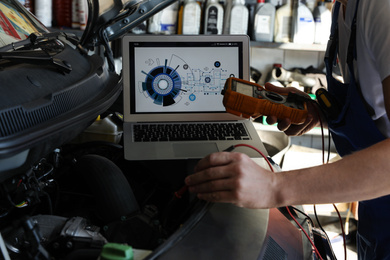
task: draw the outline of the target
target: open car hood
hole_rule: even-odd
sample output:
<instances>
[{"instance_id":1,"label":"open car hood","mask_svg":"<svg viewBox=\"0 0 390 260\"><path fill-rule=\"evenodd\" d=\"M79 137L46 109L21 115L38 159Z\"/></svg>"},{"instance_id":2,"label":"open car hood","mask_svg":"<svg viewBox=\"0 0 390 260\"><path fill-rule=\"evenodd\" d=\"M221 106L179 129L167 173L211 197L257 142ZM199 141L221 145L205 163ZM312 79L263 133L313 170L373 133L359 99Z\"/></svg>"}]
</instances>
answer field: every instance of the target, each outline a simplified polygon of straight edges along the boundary
<instances>
[{"instance_id":1,"label":"open car hood","mask_svg":"<svg viewBox=\"0 0 390 260\"><path fill-rule=\"evenodd\" d=\"M132 29L177 0L87 0L88 6L88 19L87 24L80 41L80 45L89 49L119 38L128 32ZM16 0L2 0L0 3L1 17L0 44L0 49L10 44L10 48L26 42L19 43L28 38L32 33L37 34L44 34L49 33L49 30Z\"/></svg>"},{"instance_id":2,"label":"open car hood","mask_svg":"<svg viewBox=\"0 0 390 260\"><path fill-rule=\"evenodd\" d=\"M118 38L176 0L145 0L136 1L106 0L88 0L89 11L86 29L80 39L74 34L62 31L50 31L16 0L0 0L0 149L0 180L3 180L34 165L38 159L65 143L72 140L95 120L97 116L106 111L118 98L122 89L122 77L116 72L110 42ZM102 46L105 52L100 52Z\"/></svg>"},{"instance_id":3,"label":"open car hood","mask_svg":"<svg viewBox=\"0 0 390 260\"><path fill-rule=\"evenodd\" d=\"M81 40L81 45L88 47L96 46L105 42L106 41L111 41L119 38L141 23L166 7L177 1L178 0L110 0L106 1L92 0L88 0L88 10L89 14L87 26Z\"/></svg>"}]
</instances>

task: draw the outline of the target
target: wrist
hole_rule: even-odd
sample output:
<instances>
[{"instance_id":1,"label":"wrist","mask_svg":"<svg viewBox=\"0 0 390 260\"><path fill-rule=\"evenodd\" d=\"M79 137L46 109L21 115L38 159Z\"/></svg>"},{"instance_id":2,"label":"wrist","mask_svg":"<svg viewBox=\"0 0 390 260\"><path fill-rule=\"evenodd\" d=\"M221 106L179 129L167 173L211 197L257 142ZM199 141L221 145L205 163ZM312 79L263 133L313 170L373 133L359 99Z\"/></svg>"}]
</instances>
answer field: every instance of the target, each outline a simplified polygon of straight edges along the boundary
<instances>
[{"instance_id":1,"label":"wrist","mask_svg":"<svg viewBox=\"0 0 390 260\"><path fill-rule=\"evenodd\" d=\"M271 200L272 207L279 207L288 205L287 193L286 192L286 188L289 185L285 183L287 182L285 172L275 172L273 178L273 180L271 186Z\"/></svg>"}]
</instances>

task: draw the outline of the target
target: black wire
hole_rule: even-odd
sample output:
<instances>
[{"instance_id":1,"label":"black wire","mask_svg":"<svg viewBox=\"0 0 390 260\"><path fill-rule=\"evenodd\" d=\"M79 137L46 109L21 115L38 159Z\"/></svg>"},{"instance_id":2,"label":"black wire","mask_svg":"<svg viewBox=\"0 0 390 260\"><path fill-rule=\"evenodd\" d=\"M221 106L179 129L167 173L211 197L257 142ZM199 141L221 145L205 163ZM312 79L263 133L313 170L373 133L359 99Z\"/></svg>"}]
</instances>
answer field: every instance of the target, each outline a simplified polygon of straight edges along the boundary
<instances>
[{"instance_id":1,"label":"black wire","mask_svg":"<svg viewBox=\"0 0 390 260\"><path fill-rule=\"evenodd\" d=\"M328 163L330 159L331 143L331 136L329 126L328 129L328 146L327 155L328 159L327 157L327 161ZM316 106L319 111L321 111L321 112L325 119L327 118L326 114L324 110L319 104L319 103L313 100L312 101ZM319 120L321 120L320 118Z\"/></svg>"},{"instance_id":2,"label":"black wire","mask_svg":"<svg viewBox=\"0 0 390 260\"><path fill-rule=\"evenodd\" d=\"M329 237L327 233L322 226L320 221L319 220L316 208L316 206L315 204L313 205L314 209L314 214L318 225L321 230L326 237L328 241L330 241ZM327 155L327 159L326 163L328 163L330 160L331 142L331 139L330 130L328 126L328 146ZM319 109L316 111L320 110L324 117L325 118L327 118L325 111L322 108L317 101L315 103ZM323 126L321 122L322 138L323 141L324 139ZM333 257L335 260L336 258L333 253L333 251L332 250ZM322 119L320 118L319 120L321 121ZM324 143L323 142L323 147L324 147ZM323 152L324 152L324 150L323 148ZM323 153L323 157L324 157L324 155Z\"/></svg>"},{"instance_id":3,"label":"black wire","mask_svg":"<svg viewBox=\"0 0 390 260\"><path fill-rule=\"evenodd\" d=\"M293 206L291 206L292 208L300 213L305 216L305 218L309 220L309 221L313 227L315 226L313 221L310 216L301 210Z\"/></svg>"},{"instance_id":4,"label":"black wire","mask_svg":"<svg viewBox=\"0 0 390 260\"><path fill-rule=\"evenodd\" d=\"M44 169L45 171L41 176L37 178L37 181L39 181L45 177L51 174L54 170L54 166L52 164L42 161L38 164L40 164L45 168L47 166L50 168L48 169L49 170L45 169ZM37 171L39 170L37 169L36 169Z\"/></svg>"},{"instance_id":5,"label":"black wire","mask_svg":"<svg viewBox=\"0 0 390 260\"><path fill-rule=\"evenodd\" d=\"M313 207L314 205L314 213L317 223L319 227L322 231L323 232L327 235L327 234L323 228L320 222L317 214L316 206L314 203Z\"/></svg>"},{"instance_id":6,"label":"black wire","mask_svg":"<svg viewBox=\"0 0 390 260\"><path fill-rule=\"evenodd\" d=\"M53 215L53 206L52 201L50 196L47 192L43 191L42 190L42 194L46 197L48 206L48 210L50 215Z\"/></svg>"}]
</instances>

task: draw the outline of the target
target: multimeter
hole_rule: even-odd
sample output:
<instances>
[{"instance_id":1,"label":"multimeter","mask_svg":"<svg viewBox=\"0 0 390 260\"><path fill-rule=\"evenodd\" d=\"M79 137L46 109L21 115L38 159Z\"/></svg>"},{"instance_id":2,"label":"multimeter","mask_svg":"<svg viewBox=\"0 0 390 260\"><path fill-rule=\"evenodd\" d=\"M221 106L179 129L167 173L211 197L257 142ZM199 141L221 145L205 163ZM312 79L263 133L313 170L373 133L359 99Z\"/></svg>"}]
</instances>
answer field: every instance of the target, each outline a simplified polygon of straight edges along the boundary
<instances>
[{"instance_id":1,"label":"multimeter","mask_svg":"<svg viewBox=\"0 0 390 260\"><path fill-rule=\"evenodd\" d=\"M227 112L247 118L251 117L255 118L263 115L268 116L275 116L279 119L284 119L289 118L292 124L301 124L305 122L308 112L306 103L310 98L304 96L296 93L281 93L267 90L259 84L237 78L231 77L226 80L222 93L223 97L223 104L225 107Z\"/></svg>"}]
</instances>

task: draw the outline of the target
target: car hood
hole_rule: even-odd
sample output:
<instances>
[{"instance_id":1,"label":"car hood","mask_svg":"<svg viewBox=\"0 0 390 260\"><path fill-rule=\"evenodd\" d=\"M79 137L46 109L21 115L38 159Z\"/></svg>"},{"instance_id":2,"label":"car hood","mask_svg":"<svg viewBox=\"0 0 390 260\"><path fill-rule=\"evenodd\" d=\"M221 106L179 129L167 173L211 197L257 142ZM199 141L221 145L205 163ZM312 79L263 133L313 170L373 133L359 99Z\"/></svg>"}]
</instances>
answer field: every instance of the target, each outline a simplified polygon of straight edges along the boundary
<instances>
[{"instance_id":1,"label":"car hood","mask_svg":"<svg viewBox=\"0 0 390 260\"><path fill-rule=\"evenodd\" d=\"M122 77L115 69L110 42L118 38L154 14L176 1L172 0L166 1L128 1L114 0L110 1L88 0L88 20L86 28L80 38L75 34L64 31L49 30L16 0L0 0L0 144L0 181L20 172L28 170L41 158L63 144L72 140L86 128L102 113L106 111L118 98L122 90Z\"/></svg>"}]
</instances>

